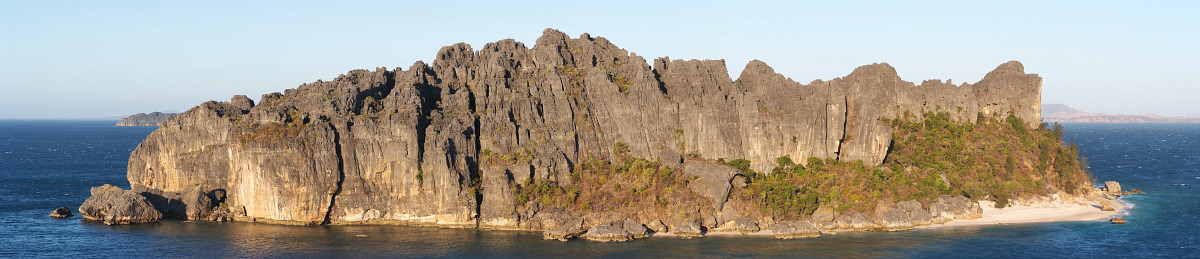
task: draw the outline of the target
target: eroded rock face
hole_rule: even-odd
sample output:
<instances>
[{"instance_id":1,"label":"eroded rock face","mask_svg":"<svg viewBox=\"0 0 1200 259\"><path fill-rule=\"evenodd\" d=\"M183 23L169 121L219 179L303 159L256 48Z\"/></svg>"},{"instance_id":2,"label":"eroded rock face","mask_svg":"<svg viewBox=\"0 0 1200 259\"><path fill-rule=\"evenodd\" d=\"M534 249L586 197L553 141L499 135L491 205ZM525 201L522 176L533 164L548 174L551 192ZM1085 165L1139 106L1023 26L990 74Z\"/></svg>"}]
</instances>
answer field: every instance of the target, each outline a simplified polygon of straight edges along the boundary
<instances>
[{"instance_id":1,"label":"eroded rock face","mask_svg":"<svg viewBox=\"0 0 1200 259\"><path fill-rule=\"evenodd\" d=\"M729 77L723 61L654 59L652 63L601 38L585 34L576 38L548 28L532 48L510 39L494 42L477 49L462 43L441 48L432 63L417 62L405 69L353 70L330 81L316 81L279 93L264 94L257 103L242 95L227 102L209 101L167 120L130 154L128 178L135 191L163 195L179 193L181 205L165 211L190 218L232 218L296 224L424 224L545 229L544 211L517 208L511 186L532 179L569 184L573 166L591 158L614 159L618 142L628 149L626 155L683 167L684 173L700 177L691 187L713 201L705 215L721 211L732 184L729 168L685 163L684 157L749 159L757 171L769 171L777 157L821 157L881 164L891 141L891 129L884 120L927 111L945 111L958 121L974 121L978 113L1020 117L1032 127L1039 121L1041 77L1025 73L1019 62L1004 63L977 83L954 85L935 80L915 84L901 80L887 63L862 66L843 78L801 84L788 79L760 61L750 62L736 81ZM200 199L193 193L225 192L223 201ZM713 216L702 219L707 227L720 223Z\"/></svg>"},{"instance_id":2,"label":"eroded rock face","mask_svg":"<svg viewBox=\"0 0 1200 259\"><path fill-rule=\"evenodd\" d=\"M108 225L132 224L157 222L162 218L162 214L143 196L134 191L124 190L108 184L91 188L91 196L78 209L85 220L98 221Z\"/></svg>"}]
</instances>

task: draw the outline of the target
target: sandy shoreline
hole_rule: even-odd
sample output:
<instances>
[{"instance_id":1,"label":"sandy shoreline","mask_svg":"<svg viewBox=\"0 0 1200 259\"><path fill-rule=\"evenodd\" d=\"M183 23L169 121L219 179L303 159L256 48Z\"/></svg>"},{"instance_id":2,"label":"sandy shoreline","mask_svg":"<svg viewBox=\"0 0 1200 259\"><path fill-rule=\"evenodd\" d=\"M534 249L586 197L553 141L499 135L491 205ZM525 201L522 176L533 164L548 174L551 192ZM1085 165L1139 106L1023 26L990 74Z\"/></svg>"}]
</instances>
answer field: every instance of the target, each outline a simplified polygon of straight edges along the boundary
<instances>
[{"instance_id":1,"label":"sandy shoreline","mask_svg":"<svg viewBox=\"0 0 1200 259\"><path fill-rule=\"evenodd\" d=\"M982 211L982 218L970 220L957 219L945 223L917 227L911 230L931 229L950 227L1038 223L1106 220L1122 214L1126 212L1127 204L1119 199L1109 200L1115 211L1101 211L1102 201L1108 199L1101 197L1086 199L1064 200L1056 197L1052 199L1019 202L1002 209L995 208L993 201L978 201ZM775 236L771 230L763 230L755 233L726 232L707 232L704 236ZM833 230L831 231L822 231L822 235L835 235L839 232L857 232L857 230ZM656 233L651 237L674 237L673 233Z\"/></svg>"},{"instance_id":2,"label":"sandy shoreline","mask_svg":"<svg viewBox=\"0 0 1200 259\"><path fill-rule=\"evenodd\" d=\"M983 211L983 218L971 220L954 220L941 225L931 225L923 228L933 228L963 226L1039 223L1079 221L1095 221L1106 220L1125 212L1126 205L1121 200L1111 200L1111 206L1116 210L1112 211L1101 211L1101 202L1102 198L1080 201L1072 201L1056 200L1035 202L1015 205L998 210L991 201L979 201Z\"/></svg>"}]
</instances>

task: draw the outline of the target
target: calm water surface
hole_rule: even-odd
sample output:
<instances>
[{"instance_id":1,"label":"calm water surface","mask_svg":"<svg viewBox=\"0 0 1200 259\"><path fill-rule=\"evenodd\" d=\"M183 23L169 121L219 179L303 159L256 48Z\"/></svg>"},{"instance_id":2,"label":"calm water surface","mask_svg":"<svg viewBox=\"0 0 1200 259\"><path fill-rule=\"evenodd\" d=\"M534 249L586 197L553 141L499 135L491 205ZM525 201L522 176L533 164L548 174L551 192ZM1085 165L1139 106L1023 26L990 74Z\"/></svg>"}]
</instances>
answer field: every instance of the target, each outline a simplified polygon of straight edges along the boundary
<instances>
[{"instance_id":1,"label":"calm water surface","mask_svg":"<svg viewBox=\"0 0 1200 259\"><path fill-rule=\"evenodd\" d=\"M242 223L187 222L171 219L160 223L128 226L113 226L79 221L79 216L67 219L52 219L45 215L61 205L75 210L88 197L88 188L106 183L128 188L124 173L129 154L154 127L114 127L115 121L0 121L0 257L78 256L83 257L538 257L853 257L909 257L932 258L996 257L1075 258L1120 255L1135 257L1200 258L1200 160L1200 124L1066 124L1066 139L1075 139L1098 180L1119 180L1125 189L1141 189L1147 193L1126 198L1135 205L1126 216L1130 224L1112 225L1102 221L949 228L887 233L852 233L807 240L778 240L767 237L709 237L692 240L657 238L615 244L574 241L565 243L541 240L540 233L529 232L389 226L327 226L305 227Z\"/></svg>"}]
</instances>

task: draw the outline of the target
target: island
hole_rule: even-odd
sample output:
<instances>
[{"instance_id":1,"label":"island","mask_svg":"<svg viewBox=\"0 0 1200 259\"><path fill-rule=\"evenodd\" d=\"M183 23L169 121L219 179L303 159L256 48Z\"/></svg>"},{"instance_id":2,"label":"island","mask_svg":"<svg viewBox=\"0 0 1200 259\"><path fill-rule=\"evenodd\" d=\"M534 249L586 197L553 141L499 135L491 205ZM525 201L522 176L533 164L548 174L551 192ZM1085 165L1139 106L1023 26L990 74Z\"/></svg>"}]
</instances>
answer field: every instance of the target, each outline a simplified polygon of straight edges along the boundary
<instances>
[{"instance_id":1,"label":"island","mask_svg":"<svg viewBox=\"0 0 1200 259\"><path fill-rule=\"evenodd\" d=\"M1151 113L1143 115L1117 114L1092 113L1079 110L1063 104L1042 104L1043 121L1049 123L1200 123L1200 119L1192 116L1184 116L1164 117Z\"/></svg>"},{"instance_id":2,"label":"island","mask_svg":"<svg viewBox=\"0 0 1200 259\"><path fill-rule=\"evenodd\" d=\"M840 78L798 83L776 72L763 61L750 61L736 80L729 77L724 60L647 59L618 47L606 39L585 34L575 38L548 28L532 48L510 39L487 44L477 50L463 42L441 48L431 64L418 61L406 69L353 70L330 81L320 80L254 100L238 94L229 101L208 101L166 120L130 154L127 177L133 190L96 187L94 197L123 197L131 207L152 207L166 217L200 220L227 220L306 225L391 224L542 231L547 239L621 241L650 236L698 237L723 233L770 234L780 238L808 238L843 231L888 231L930 227L984 217L997 209L1048 203L1096 213L1116 195L1096 189L1075 146L1062 143L1062 126L1041 124L1041 78L1016 61L1003 63L974 84L927 80L917 84L901 80L893 67L885 63L865 65ZM84 215L89 218L129 218Z\"/></svg>"},{"instance_id":3,"label":"island","mask_svg":"<svg viewBox=\"0 0 1200 259\"><path fill-rule=\"evenodd\" d=\"M171 113L153 112L151 113L140 113L122 118L115 126L157 126L177 113Z\"/></svg>"}]
</instances>

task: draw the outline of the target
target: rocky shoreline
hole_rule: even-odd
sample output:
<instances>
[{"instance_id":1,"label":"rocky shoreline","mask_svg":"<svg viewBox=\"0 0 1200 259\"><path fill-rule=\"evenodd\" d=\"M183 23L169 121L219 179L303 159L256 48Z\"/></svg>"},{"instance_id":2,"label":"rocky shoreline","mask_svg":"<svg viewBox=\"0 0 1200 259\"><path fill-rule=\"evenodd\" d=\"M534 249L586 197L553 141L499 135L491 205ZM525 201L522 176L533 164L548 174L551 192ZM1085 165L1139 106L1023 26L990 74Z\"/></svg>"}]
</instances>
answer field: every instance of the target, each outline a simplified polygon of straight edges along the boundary
<instances>
[{"instance_id":1,"label":"rocky shoreline","mask_svg":"<svg viewBox=\"0 0 1200 259\"><path fill-rule=\"evenodd\" d=\"M942 196L926 208L915 200L879 206L875 216L867 216L861 213L836 214L828 207L823 207L808 221L774 221L770 219L753 220L744 218L729 221L715 228L710 228L691 220L669 224L659 220L642 223L631 219L616 221L600 222L582 217L562 218L563 223L552 229L494 228L475 226L458 226L500 230L541 231L545 240L567 241L573 239L582 239L598 242L621 242L652 237L697 238L708 236L770 236L780 239L805 239L837 234L841 232L900 231L935 228L1006 224L1019 224L1073 221L1091 221L1111 219L1114 224L1126 224L1125 219L1116 216L1126 212L1126 204L1117 200L1123 196L1142 192L1138 191L1121 191L1119 183L1109 180L1104 188L1093 189L1084 195L1041 197L1021 200L1006 208L994 208L991 201L973 201L961 196ZM200 208L190 211L161 211L155 208L166 208L164 204L154 205L149 201L162 194L140 193L106 185L92 188L93 195L79 209L85 221L96 221L111 225L132 224L158 222L166 214L182 219L224 221L231 220L296 225L285 221L266 221L245 217L231 217L227 211L220 211L218 205L207 209ZM440 227L456 227L436 224L414 224L402 221L361 223L354 225L406 225ZM70 215L70 211L60 208L50 215Z\"/></svg>"}]
</instances>

